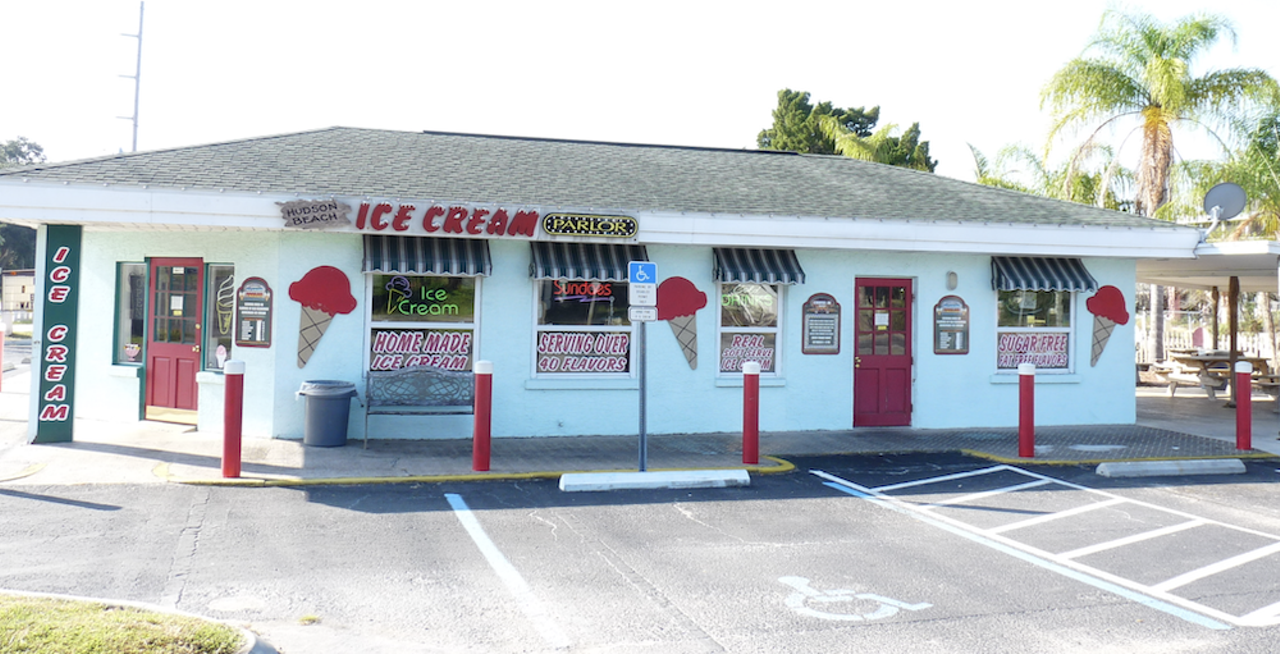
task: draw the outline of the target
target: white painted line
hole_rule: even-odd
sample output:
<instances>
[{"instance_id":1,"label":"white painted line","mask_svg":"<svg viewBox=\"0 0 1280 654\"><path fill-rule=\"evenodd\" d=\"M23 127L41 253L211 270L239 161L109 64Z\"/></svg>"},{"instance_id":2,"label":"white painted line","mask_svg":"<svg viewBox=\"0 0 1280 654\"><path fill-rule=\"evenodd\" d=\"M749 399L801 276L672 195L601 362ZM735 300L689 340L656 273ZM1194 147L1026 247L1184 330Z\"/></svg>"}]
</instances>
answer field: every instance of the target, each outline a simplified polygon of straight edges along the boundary
<instances>
[{"instance_id":1,"label":"white painted line","mask_svg":"<svg viewBox=\"0 0 1280 654\"><path fill-rule=\"evenodd\" d=\"M953 505L968 503L996 495L1013 492L1046 485L1050 483L1044 479L1006 487L980 492L962 496L920 506L921 510L926 510Z\"/></svg>"},{"instance_id":2,"label":"white painted line","mask_svg":"<svg viewBox=\"0 0 1280 654\"><path fill-rule=\"evenodd\" d=\"M1135 582L1099 571L1074 569L1070 561L1057 562L1050 560L1051 554L1038 555L1035 549L1000 536L985 536L971 531L972 527L945 517L923 512L890 496L878 495L874 490L819 470L811 470L812 474L828 481L824 484L829 487L911 517L959 536L1053 572L1117 595L1148 607L1210 629L1226 630L1232 627L1208 616L1213 616L1228 622L1236 620L1234 616L1173 596L1161 598L1127 587ZM1026 472L1027 476L1044 477L1038 474ZM1177 604L1191 604L1187 609Z\"/></svg>"},{"instance_id":3,"label":"white painted line","mask_svg":"<svg viewBox=\"0 0 1280 654\"><path fill-rule=\"evenodd\" d=\"M995 534L1037 525L1064 518L1078 515L1095 510L1124 503L1128 500L1120 498L1113 498L1108 500L1093 503L1012 523L986 530L986 533Z\"/></svg>"},{"instance_id":4,"label":"white painted line","mask_svg":"<svg viewBox=\"0 0 1280 654\"><path fill-rule=\"evenodd\" d=\"M516 598L518 606L547 643L555 649L567 649L572 643L559 627L552 621L550 616L520 574L501 552L487 535L461 496L456 494L444 494L459 521L470 536L495 572Z\"/></svg>"},{"instance_id":5,"label":"white painted line","mask_svg":"<svg viewBox=\"0 0 1280 654\"><path fill-rule=\"evenodd\" d=\"M1240 617L1241 623L1253 626L1269 626L1280 624L1280 602L1267 606Z\"/></svg>"},{"instance_id":6,"label":"white painted line","mask_svg":"<svg viewBox=\"0 0 1280 654\"><path fill-rule=\"evenodd\" d=\"M1000 465L982 469L930 478L877 487L870 490L880 493L905 488L971 477L1000 471L1014 469L1006 465Z\"/></svg>"},{"instance_id":7,"label":"white painted line","mask_svg":"<svg viewBox=\"0 0 1280 654\"><path fill-rule=\"evenodd\" d=\"M1153 586L1157 590L1166 591L1174 589L1204 578L1274 554L1280 551L1280 542L1268 546L1253 550L1177 576Z\"/></svg>"},{"instance_id":8,"label":"white painted line","mask_svg":"<svg viewBox=\"0 0 1280 654\"><path fill-rule=\"evenodd\" d=\"M1061 558L1072 559L1081 557L1167 535L1206 525L1205 521L1198 519L1142 533L1057 554Z\"/></svg>"}]
</instances>

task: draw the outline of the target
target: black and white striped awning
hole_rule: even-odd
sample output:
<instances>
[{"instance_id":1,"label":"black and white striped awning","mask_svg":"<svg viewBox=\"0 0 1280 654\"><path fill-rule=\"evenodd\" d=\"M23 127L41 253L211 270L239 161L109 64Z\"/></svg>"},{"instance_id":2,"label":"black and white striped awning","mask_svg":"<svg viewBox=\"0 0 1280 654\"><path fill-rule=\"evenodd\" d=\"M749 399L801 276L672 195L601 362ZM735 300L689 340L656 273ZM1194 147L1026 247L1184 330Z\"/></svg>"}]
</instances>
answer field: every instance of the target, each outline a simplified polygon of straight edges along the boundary
<instances>
[{"instance_id":1,"label":"black and white striped awning","mask_svg":"<svg viewBox=\"0 0 1280 654\"><path fill-rule=\"evenodd\" d=\"M1076 292L1095 291L1099 288L1097 281L1092 277L1079 258L1041 257L1017 257L995 256L992 259L992 281L993 289L1001 291L1027 290L1042 291L1072 291Z\"/></svg>"},{"instance_id":2,"label":"black and white striped awning","mask_svg":"<svg viewBox=\"0 0 1280 654\"><path fill-rule=\"evenodd\" d=\"M364 235L363 271L367 273L408 274L466 276L489 276L493 270L487 241L474 239L415 237L384 235Z\"/></svg>"},{"instance_id":3,"label":"black and white striped awning","mask_svg":"<svg viewBox=\"0 0 1280 654\"><path fill-rule=\"evenodd\" d=\"M626 282L628 278L628 262L633 261L648 261L647 251L643 245L619 245L567 242L540 242L532 242L532 261L529 272L533 279L562 279L576 281L605 281Z\"/></svg>"},{"instance_id":4,"label":"black and white striped awning","mask_svg":"<svg viewBox=\"0 0 1280 654\"><path fill-rule=\"evenodd\" d=\"M793 250L787 249L714 248L715 263L713 273L715 279L720 282L741 283L774 283L793 284L804 283L805 275Z\"/></svg>"}]
</instances>

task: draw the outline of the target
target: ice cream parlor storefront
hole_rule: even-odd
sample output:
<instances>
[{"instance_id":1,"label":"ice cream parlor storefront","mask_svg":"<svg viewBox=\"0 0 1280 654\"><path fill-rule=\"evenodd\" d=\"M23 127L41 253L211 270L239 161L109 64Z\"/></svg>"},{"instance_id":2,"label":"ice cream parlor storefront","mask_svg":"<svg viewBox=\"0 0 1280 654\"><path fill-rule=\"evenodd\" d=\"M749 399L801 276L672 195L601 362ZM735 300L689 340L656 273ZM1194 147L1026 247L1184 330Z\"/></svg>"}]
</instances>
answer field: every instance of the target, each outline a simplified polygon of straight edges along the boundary
<instances>
[{"instance_id":1,"label":"ice cream parlor storefront","mask_svg":"<svg viewBox=\"0 0 1280 654\"><path fill-rule=\"evenodd\" d=\"M296 393L309 380L351 382L363 401L369 374L423 366L466 374L482 359L494 363L492 433L498 438L635 433L639 419L638 332L644 323L649 433L730 432L741 428L742 364L761 364L761 430L829 430L898 425L929 429L1017 425L1017 367L1037 363L1038 424L1117 424L1135 420L1132 301L1137 256L1187 257L1198 239L1195 232L1116 214L1126 229L1091 228L1087 221L1058 231L955 221L929 233L910 221L872 223L788 215L718 215L655 209L617 199L610 210L562 208L586 203L470 202L480 191L440 200L370 193L256 192L249 186L215 190L63 182L56 176L80 174L49 167L0 175L0 218L38 226L37 367L32 373L33 433L68 434L72 417L128 422L144 419L194 423L200 431L221 431L225 363L233 359L246 363L244 430L246 437L302 439L305 403ZM466 438L474 421L465 406L401 415L369 415L353 401L348 436L374 438ZM1113 214L946 180L881 167L908 183L942 184L1004 202L1111 219ZM632 321L627 265L636 260L656 265L655 322ZM655 156L774 163L777 155L656 149ZM795 164L842 171L850 164L837 158L794 159Z\"/></svg>"}]
</instances>

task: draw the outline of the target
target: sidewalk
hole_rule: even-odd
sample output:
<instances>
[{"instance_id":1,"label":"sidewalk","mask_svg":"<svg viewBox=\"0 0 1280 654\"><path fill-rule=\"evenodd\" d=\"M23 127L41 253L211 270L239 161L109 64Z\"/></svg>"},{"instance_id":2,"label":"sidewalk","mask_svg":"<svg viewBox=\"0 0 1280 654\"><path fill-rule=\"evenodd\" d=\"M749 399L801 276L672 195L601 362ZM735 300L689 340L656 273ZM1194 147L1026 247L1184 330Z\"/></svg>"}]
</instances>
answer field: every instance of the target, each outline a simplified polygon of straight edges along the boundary
<instances>
[{"instance_id":1,"label":"sidewalk","mask_svg":"<svg viewBox=\"0 0 1280 654\"><path fill-rule=\"evenodd\" d=\"M357 440L338 448L307 447L299 441L252 439L243 441L242 478L230 480L221 476L222 434L197 433L191 426L149 422L124 424L78 419L73 444L25 445L29 377L24 370L6 376L0 396L0 483L31 485L110 483L198 483L252 485L294 485L557 477L566 472L635 471L639 459L636 435L494 439L490 472L473 473L470 440L373 440L366 451ZM960 451L998 461L1046 464L1080 464L1117 461L1259 457L1280 455L1279 420L1272 401L1255 401L1253 451L1235 450L1235 413L1216 401L1181 391L1177 399L1140 388L1138 424L1037 428L1037 456L1031 460L1017 458L1017 429L960 429L864 428L854 430L762 433L760 466L742 465L740 433L649 436L648 469L745 469L756 474L791 470L787 457L852 453Z\"/></svg>"}]
</instances>

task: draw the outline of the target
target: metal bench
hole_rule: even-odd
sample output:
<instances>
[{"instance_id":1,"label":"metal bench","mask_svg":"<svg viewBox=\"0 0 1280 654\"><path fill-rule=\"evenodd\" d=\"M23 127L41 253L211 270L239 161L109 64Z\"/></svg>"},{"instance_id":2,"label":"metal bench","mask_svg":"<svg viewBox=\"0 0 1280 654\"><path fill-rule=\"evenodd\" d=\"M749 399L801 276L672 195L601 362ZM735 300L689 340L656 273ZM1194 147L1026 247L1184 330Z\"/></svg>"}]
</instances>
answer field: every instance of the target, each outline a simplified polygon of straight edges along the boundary
<instances>
[{"instance_id":1,"label":"metal bench","mask_svg":"<svg viewBox=\"0 0 1280 654\"><path fill-rule=\"evenodd\" d=\"M369 371L366 377L364 446L366 450L369 437L368 419L370 415L429 415L471 413L474 408L474 376L471 372L447 370L430 366L414 366L391 371Z\"/></svg>"}]
</instances>

